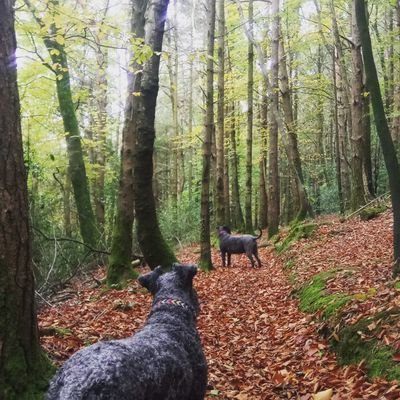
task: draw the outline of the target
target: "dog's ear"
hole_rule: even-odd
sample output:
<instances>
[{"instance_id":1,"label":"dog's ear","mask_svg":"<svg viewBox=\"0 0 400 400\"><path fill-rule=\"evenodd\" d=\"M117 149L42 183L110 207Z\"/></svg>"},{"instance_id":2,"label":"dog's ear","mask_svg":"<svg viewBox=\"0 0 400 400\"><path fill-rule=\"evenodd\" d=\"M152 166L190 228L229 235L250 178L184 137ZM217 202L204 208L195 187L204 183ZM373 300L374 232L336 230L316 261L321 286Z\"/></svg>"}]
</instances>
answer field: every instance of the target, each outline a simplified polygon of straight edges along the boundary
<instances>
[{"instance_id":1,"label":"dog's ear","mask_svg":"<svg viewBox=\"0 0 400 400\"><path fill-rule=\"evenodd\" d=\"M193 279L197 272L197 266L195 265L190 265L174 264L171 271L175 271L186 287L187 286L191 286L192 284Z\"/></svg>"},{"instance_id":2,"label":"dog's ear","mask_svg":"<svg viewBox=\"0 0 400 400\"><path fill-rule=\"evenodd\" d=\"M156 290L157 287L156 282L161 274L162 274L162 268L163 267L159 266L152 271L144 275L141 275L138 279L139 283L153 294L155 294Z\"/></svg>"},{"instance_id":3,"label":"dog's ear","mask_svg":"<svg viewBox=\"0 0 400 400\"><path fill-rule=\"evenodd\" d=\"M227 226L225 225L221 227L222 229L223 230L229 234L231 234L231 229Z\"/></svg>"}]
</instances>

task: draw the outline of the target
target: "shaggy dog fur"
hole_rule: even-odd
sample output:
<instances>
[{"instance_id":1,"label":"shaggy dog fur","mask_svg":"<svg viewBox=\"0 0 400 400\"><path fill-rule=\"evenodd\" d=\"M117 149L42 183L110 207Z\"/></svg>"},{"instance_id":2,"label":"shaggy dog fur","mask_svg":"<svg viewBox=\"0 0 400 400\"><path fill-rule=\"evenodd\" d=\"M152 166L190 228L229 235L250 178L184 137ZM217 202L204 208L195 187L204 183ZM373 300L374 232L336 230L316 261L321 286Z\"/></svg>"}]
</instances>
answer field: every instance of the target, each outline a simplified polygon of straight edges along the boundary
<instances>
[{"instance_id":1,"label":"shaggy dog fur","mask_svg":"<svg viewBox=\"0 0 400 400\"><path fill-rule=\"evenodd\" d=\"M199 302L195 291L192 286L192 281L198 269L194 266L174 265L171 272L162 274L161 266L139 278L139 282L152 293L154 297L151 312L143 328L133 336L125 339L97 343L75 353L63 366L52 380L47 396L47 400L187 400L204 400L207 383L207 367L196 325L196 318L199 311Z\"/></svg>"}]
</instances>

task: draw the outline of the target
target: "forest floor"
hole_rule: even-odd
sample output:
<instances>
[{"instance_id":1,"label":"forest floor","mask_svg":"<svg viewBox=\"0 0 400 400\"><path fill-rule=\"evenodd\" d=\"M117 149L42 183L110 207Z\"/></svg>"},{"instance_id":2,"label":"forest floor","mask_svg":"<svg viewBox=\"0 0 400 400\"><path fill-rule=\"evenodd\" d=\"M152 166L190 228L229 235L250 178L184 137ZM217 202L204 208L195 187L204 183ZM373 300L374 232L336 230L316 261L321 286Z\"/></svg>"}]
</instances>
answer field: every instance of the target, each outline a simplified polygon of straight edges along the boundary
<instances>
[{"instance_id":1,"label":"forest floor","mask_svg":"<svg viewBox=\"0 0 400 400\"><path fill-rule=\"evenodd\" d=\"M239 255L233 256L231 268L222 268L218 251L212 251L215 270L210 273L199 272L194 281L202 304L198 325L209 367L209 388L206 399L268 400L273 399L381 399L400 399L400 387L397 381L387 381L381 378L368 380L365 362L347 366L340 366L328 340L334 338L340 342L340 332L326 329L328 322L322 318L320 311L305 313L300 311L296 290L320 272L336 270L335 274L327 280L325 291L329 293L345 293L351 299L342 308L337 325L352 325L381 311L396 310L400 305L400 291L394 284L391 274L392 240L392 216L390 210L365 223L356 218L342 222L332 216L318 221L318 228L309 239L299 239L279 257L272 246L265 241L260 248L260 257L263 263L262 268L252 269L247 258ZM42 345L58 365L81 347L97 341L126 337L143 325L150 308L151 298L135 281L125 290L108 290L96 283L104 277L104 269L100 268L74 281L40 311L39 318ZM400 319L396 317L388 322L384 318L371 320L366 332L357 332L366 341L377 340L394 349L392 358L395 363L400 361ZM194 263L198 257L198 247L183 248L179 255L180 261ZM332 389L333 396L328 393L314 395Z\"/></svg>"}]
</instances>

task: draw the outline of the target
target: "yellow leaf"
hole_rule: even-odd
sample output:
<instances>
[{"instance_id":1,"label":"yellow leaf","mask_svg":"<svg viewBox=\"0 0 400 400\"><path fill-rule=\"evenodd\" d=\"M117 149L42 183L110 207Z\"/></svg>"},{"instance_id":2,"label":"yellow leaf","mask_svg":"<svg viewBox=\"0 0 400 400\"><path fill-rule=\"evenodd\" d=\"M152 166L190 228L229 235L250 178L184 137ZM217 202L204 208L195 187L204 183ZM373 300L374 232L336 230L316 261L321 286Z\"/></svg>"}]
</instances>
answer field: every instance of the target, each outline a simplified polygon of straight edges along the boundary
<instances>
[{"instance_id":1,"label":"yellow leaf","mask_svg":"<svg viewBox=\"0 0 400 400\"><path fill-rule=\"evenodd\" d=\"M65 44L65 40L64 36L60 35L56 35L56 36L55 40L58 44L63 45Z\"/></svg>"},{"instance_id":2,"label":"yellow leaf","mask_svg":"<svg viewBox=\"0 0 400 400\"><path fill-rule=\"evenodd\" d=\"M333 394L333 390L331 389L327 389L327 390L319 392L313 395L313 400L329 400L332 398Z\"/></svg>"},{"instance_id":3,"label":"yellow leaf","mask_svg":"<svg viewBox=\"0 0 400 400\"><path fill-rule=\"evenodd\" d=\"M140 96L141 96L141 92L132 92L132 95L137 97Z\"/></svg>"}]
</instances>

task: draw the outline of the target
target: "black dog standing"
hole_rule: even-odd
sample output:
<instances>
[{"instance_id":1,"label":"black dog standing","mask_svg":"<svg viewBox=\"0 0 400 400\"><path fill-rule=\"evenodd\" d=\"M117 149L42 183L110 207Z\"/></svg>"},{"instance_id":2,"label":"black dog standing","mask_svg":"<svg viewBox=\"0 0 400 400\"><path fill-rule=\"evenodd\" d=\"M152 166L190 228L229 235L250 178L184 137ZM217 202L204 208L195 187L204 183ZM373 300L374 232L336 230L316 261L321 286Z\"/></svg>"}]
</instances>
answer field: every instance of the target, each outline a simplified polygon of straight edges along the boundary
<instances>
[{"instance_id":1,"label":"black dog standing","mask_svg":"<svg viewBox=\"0 0 400 400\"><path fill-rule=\"evenodd\" d=\"M195 321L199 311L199 304L196 292L191 285L197 270L195 266L174 265L171 272L163 274L160 267L145 275L139 277L139 282L152 293L154 297L151 311L144 327L133 336L126 339L97 343L79 351L67 361L52 380L47 396L47 400L200 400L204 400L207 383L207 367Z\"/></svg>"},{"instance_id":2,"label":"black dog standing","mask_svg":"<svg viewBox=\"0 0 400 400\"><path fill-rule=\"evenodd\" d=\"M220 250L222 259L222 264L224 268L226 265L226 255L227 257L227 265L230 266L231 264L231 254L243 254L245 253L250 260L252 267L255 267L255 263L253 257L257 260L258 267L261 267L261 262L258 256L258 249L256 240L262 236L262 232L260 228L260 233L258 236L250 235L231 235L231 231L229 227L225 226L217 226L218 233Z\"/></svg>"}]
</instances>

